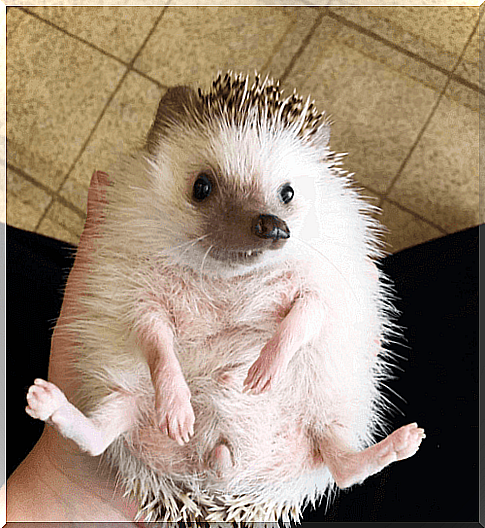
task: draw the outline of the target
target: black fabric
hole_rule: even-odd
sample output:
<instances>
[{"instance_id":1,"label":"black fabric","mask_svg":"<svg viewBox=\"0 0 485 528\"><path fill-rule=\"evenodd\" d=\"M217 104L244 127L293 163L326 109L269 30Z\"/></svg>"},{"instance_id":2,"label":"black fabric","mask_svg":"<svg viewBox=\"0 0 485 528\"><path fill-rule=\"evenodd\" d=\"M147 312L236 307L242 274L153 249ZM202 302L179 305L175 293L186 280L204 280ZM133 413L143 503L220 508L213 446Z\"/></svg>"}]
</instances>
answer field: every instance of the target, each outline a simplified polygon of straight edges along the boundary
<instances>
[{"instance_id":1,"label":"black fabric","mask_svg":"<svg viewBox=\"0 0 485 528\"><path fill-rule=\"evenodd\" d=\"M360 486L340 492L328 509L323 505L315 511L308 509L304 521L354 521L391 522L396 521L473 522L478 520L478 254L479 227L475 227L398 253L383 260L381 266L394 282L398 296L397 306L402 315L397 323L405 328L403 341L393 347L399 356L397 378L390 383L390 398L403 414L395 413L392 417L393 428L415 421L426 430L427 437L416 455L410 459L392 465ZM60 310L64 285L72 262L73 248L67 244L7 226L6 246L7 250L7 475L11 473L39 438L43 425L24 414L26 390L35 377L46 377L52 328ZM404 401L394 395L394 390Z\"/></svg>"},{"instance_id":2,"label":"black fabric","mask_svg":"<svg viewBox=\"0 0 485 528\"><path fill-rule=\"evenodd\" d=\"M7 411L6 421L7 429L7 456L6 465L7 477L12 472L36 443L43 429L42 422L30 418L24 411L26 404L25 394L36 377L47 379L48 361L52 331L60 311L65 283L72 263L75 248L63 242L17 229L7 225L6 232L6 351Z\"/></svg>"}]
</instances>

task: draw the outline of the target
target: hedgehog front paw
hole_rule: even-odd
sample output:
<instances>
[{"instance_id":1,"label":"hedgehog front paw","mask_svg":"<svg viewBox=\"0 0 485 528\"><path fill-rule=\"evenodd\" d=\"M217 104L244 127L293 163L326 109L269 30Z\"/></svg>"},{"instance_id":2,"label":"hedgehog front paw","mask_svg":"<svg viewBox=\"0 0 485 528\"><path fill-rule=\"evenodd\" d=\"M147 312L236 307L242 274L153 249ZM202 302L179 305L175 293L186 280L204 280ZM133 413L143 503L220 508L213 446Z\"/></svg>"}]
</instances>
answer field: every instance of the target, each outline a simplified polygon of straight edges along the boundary
<instances>
[{"instance_id":1,"label":"hedgehog front paw","mask_svg":"<svg viewBox=\"0 0 485 528\"><path fill-rule=\"evenodd\" d=\"M24 411L32 417L44 421L49 420L55 412L67 403L69 403L63 392L54 384L41 379L35 379L34 384L28 389L27 398L28 405Z\"/></svg>"},{"instance_id":2,"label":"hedgehog front paw","mask_svg":"<svg viewBox=\"0 0 485 528\"><path fill-rule=\"evenodd\" d=\"M159 425L163 433L167 435L174 440L180 445L189 442L190 438L194 433L194 427L195 417L192 406L190 402L190 391L184 380L184 387L171 388L170 390L158 391L155 404L156 408L156 413Z\"/></svg>"},{"instance_id":3,"label":"hedgehog front paw","mask_svg":"<svg viewBox=\"0 0 485 528\"><path fill-rule=\"evenodd\" d=\"M259 357L250 368L244 383L243 392L248 392L251 394L260 394L269 390L279 379L285 371L287 366L287 362L285 357L273 343L269 342L263 349Z\"/></svg>"}]
</instances>

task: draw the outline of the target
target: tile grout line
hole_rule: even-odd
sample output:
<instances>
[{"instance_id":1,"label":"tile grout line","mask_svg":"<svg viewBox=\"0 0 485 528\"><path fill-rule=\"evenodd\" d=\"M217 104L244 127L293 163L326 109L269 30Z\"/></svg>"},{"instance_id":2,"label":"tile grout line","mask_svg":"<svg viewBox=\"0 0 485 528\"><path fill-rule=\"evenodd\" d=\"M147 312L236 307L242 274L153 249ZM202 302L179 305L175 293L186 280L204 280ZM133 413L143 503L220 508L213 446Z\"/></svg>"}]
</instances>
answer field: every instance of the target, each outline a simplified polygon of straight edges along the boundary
<instances>
[{"instance_id":1,"label":"tile grout line","mask_svg":"<svg viewBox=\"0 0 485 528\"><path fill-rule=\"evenodd\" d=\"M327 8L326 9L327 15L342 24L356 31L382 43L398 52L407 56L445 75L446 77L456 81L473 90L481 93L485 95L485 91L473 83L455 74L456 64L451 71L436 64L414 52L410 51L403 47L352 21L351 21ZM461 54L458 60L461 60L463 54ZM469 41L466 42L465 49L468 44Z\"/></svg>"},{"instance_id":2,"label":"tile grout line","mask_svg":"<svg viewBox=\"0 0 485 528\"><path fill-rule=\"evenodd\" d=\"M85 216L84 212L76 206L63 197L46 185L40 181L34 178L26 172L9 162L6 163L6 168L14 172L20 176L27 181L51 196L52 198L56 199L64 205L65 205L80 216Z\"/></svg>"},{"instance_id":3,"label":"tile grout line","mask_svg":"<svg viewBox=\"0 0 485 528\"><path fill-rule=\"evenodd\" d=\"M163 16L168 6L167 4L162 10L160 14L157 18L153 26L137 52L130 61L128 64L120 61L126 68L126 69L118 84L111 94L96 121L87 138L66 174L59 187L58 191L60 191L72 173L77 163L84 153L86 148L96 131L109 106L119 91L126 78L132 70L133 65L148 40L153 33L156 27ZM35 232L39 229L40 225L52 208L54 201L53 199L46 208L40 218L35 228ZM57 192L54 197L64 205L68 203L72 205L70 208L79 214L80 209L64 198ZM81 217L85 219L85 215L83 212ZM65 33L69 36L74 36L67 32ZM80 40L84 42L81 38Z\"/></svg>"},{"instance_id":4,"label":"tile grout line","mask_svg":"<svg viewBox=\"0 0 485 528\"><path fill-rule=\"evenodd\" d=\"M485 96L485 91L473 83L439 66L415 53L408 50L377 34L366 28L346 19L340 15L333 12L328 8L334 4L329 4L329 6L315 6L309 3L306 7L320 7L322 10L318 18L328 16L351 28L372 38L416 60L421 62L447 76L452 76L452 79L468 88L481 93ZM20 10L29 15L36 18L68 36L74 38L80 42L89 46L99 52L129 68L131 61L127 63L118 57L98 47L94 44L76 35L46 19L33 12L29 11L28 7L16 6ZM132 70L142 75L148 80L154 82L161 87L165 87L160 82L135 68L131 67ZM171 5L171 0L163 7L163 10L161 17L165 11Z\"/></svg>"},{"instance_id":5,"label":"tile grout line","mask_svg":"<svg viewBox=\"0 0 485 528\"><path fill-rule=\"evenodd\" d=\"M106 103L103 109L100 113L94 125L85 141L71 165L61 183L59 186L58 191L60 191L66 182L69 178L77 162L78 162L92 138L101 120L104 116L110 103L111 103L115 96L118 92L123 82L127 76L130 70L127 67L116 87L108 98ZM36 231L38 229L41 223L47 215L51 208L52 202L46 209L40 219L36 227Z\"/></svg>"},{"instance_id":6,"label":"tile grout line","mask_svg":"<svg viewBox=\"0 0 485 528\"><path fill-rule=\"evenodd\" d=\"M5 28L5 42L8 40L6 34L7 34L8 18L8 11L9 7L7 7L6 15ZM10 37L14 35L12 34L15 34L18 28L21 24L17 24L16 28L10 31L12 31Z\"/></svg>"},{"instance_id":7,"label":"tile grout line","mask_svg":"<svg viewBox=\"0 0 485 528\"><path fill-rule=\"evenodd\" d=\"M295 52L280 78L280 82L284 83L289 74L294 67L296 62L301 56L307 47L309 43L322 21L325 16L325 12L321 11L318 15L312 27L307 35L303 40L296 52ZM267 62L269 63L270 58Z\"/></svg>"},{"instance_id":8,"label":"tile grout line","mask_svg":"<svg viewBox=\"0 0 485 528\"><path fill-rule=\"evenodd\" d=\"M153 26L142 43L140 47L131 60L128 64L129 70L134 70L134 64L138 58L145 47L148 41L152 36L161 20L164 16L170 5L170 1L162 8L161 12L154 22Z\"/></svg>"},{"instance_id":9,"label":"tile grout line","mask_svg":"<svg viewBox=\"0 0 485 528\"><path fill-rule=\"evenodd\" d=\"M446 90L451 82L449 78L448 78L441 93L439 93L437 99L435 103L431 109L429 114L426 120L418 134L414 142L410 148L407 154L404 158L395 175L386 190L382 196L382 202L388 200L388 196L392 190L403 171L409 160L413 154L422 138L439 105L440 104Z\"/></svg>"},{"instance_id":10,"label":"tile grout line","mask_svg":"<svg viewBox=\"0 0 485 528\"><path fill-rule=\"evenodd\" d=\"M85 219L85 215L83 211L76 207L75 205L41 182L37 180L21 169L7 162L5 167L9 170L19 175L19 176L47 194L51 197L51 202L46 208L46 210L51 208L54 203L59 203L69 209L76 214L82 219ZM79 235L73 232L66 226L61 226L76 237ZM38 222L34 229L35 233L39 227L40 222ZM6 205L8 211L8 196Z\"/></svg>"},{"instance_id":11,"label":"tile grout line","mask_svg":"<svg viewBox=\"0 0 485 528\"><path fill-rule=\"evenodd\" d=\"M381 203L385 201L397 182L409 160L420 142L430 122L434 116L438 107L445 96L447 90L452 80L452 75L461 63L467 49L478 27L479 19L470 34L450 74L447 78L446 82L439 95L435 104L431 110L427 119L421 129L415 141L400 166L396 174L383 195Z\"/></svg>"},{"instance_id":12,"label":"tile grout line","mask_svg":"<svg viewBox=\"0 0 485 528\"><path fill-rule=\"evenodd\" d=\"M378 191L367 185L365 185L358 181L358 190L366 190L375 195L375 202L376 206L380 209L380 213L382 213L382 203L385 201L402 210L403 211L408 213L422 221L438 230L444 234L448 234L448 232L442 227L418 213L416 213L404 205L391 198L386 198L384 194ZM368 197L365 199L374 198L372 197Z\"/></svg>"},{"instance_id":13,"label":"tile grout line","mask_svg":"<svg viewBox=\"0 0 485 528\"><path fill-rule=\"evenodd\" d=\"M114 60L127 68L129 64L118 57L114 55L107 51L100 48L91 42L84 39L55 24L47 19L40 16L36 13L31 11L27 8L19 6L19 9L28 15L48 25L64 34L66 36L74 39L86 45L100 53Z\"/></svg>"},{"instance_id":14,"label":"tile grout line","mask_svg":"<svg viewBox=\"0 0 485 528\"><path fill-rule=\"evenodd\" d=\"M441 92L438 97L437 101L432 109L428 118L422 128L415 142L408 153L386 191L381 197L379 203L379 208L382 209L385 201L395 206L437 229L446 235L448 231L433 222L396 201L388 197L393 188L401 176L404 169L421 140L424 133L435 113L454 77L453 74L459 66L468 47L474 35L478 28L481 16L481 14L471 33L447 80Z\"/></svg>"},{"instance_id":15,"label":"tile grout line","mask_svg":"<svg viewBox=\"0 0 485 528\"><path fill-rule=\"evenodd\" d=\"M373 38L380 41L396 50L424 63L430 67L446 74L448 78L435 106L432 111L416 141L386 193L380 197L380 203L387 201L407 211L407 209L391 199L387 198L388 195L422 136L451 81L454 80L476 91L485 93L472 83L454 74L460 62L474 32L470 36L459 59L451 72L441 68L415 54L406 50L362 27L345 19L341 20L341 16L331 12L328 7L322 6L323 8L309 33L304 40L283 73L282 79L287 77L308 44L316 29L326 15L337 19L344 24L364 33ZM165 87L161 83L133 67L134 63L144 48L148 39L153 33L170 4L169 1L163 8L147 38L131 61L127 63L81 38L68 32L25 8L19 7L25 13L36 18L62 32L68 36L74 38L123 65L127 68L118 85L107 102L101 114L80 153L69 170L59 189L63 186L86 147L105 112L129 72L133 71L162 88ZM83 212L70 202L57 193L46 188L51 196L82 216L85 216ZM11 165L11 168L29 180L43 188L37 181ZM432 223L413 212L409 211L415 216L432 225ZM45 218L45 213L38 224L36 230L41 221ZM433 227L442 230L438 225Z\"/></svg>"},{"instance_id":16,"label":"tile grout line","mask_svg":"<svg viewBox=\"0 0 485 528\"><path fill-rule=\"evenodd\" d=\"M441 226L431 221L427 218L405 206L393 199L386 198L385 201L392 205L416 218L434 228L439 231L445 235L450 233ZM381 205L379 205L379 208L382 209Z\"/></svg>"}]
</instances>

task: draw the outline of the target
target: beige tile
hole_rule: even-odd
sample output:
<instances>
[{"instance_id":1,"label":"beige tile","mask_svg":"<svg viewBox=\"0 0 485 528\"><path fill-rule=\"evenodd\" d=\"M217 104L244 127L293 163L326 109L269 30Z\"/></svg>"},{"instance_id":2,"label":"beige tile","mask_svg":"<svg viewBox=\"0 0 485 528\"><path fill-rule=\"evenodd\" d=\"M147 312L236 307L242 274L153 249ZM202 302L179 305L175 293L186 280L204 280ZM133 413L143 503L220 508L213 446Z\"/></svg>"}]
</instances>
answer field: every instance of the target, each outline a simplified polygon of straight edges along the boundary
<instances>
[{"instance_id":1,"label":"beige tile","mask_svg":"<svg viewBox=\"0 0 485 528\"><path fill-rule=\"evenodd\" d=\"M40 7L29 7L30 11L75 35L89 42L123 60L128 62L134 57L152 28L163 8L158 7L74 7L58 6L54 7L44 6Z\"/></svg>"},{"instance_id":2,"label":"beige tile","mask_svg":"<svg viewBox=\"0 0 485 528\"><path fill-rule=\"evenodd\" d=\"M51 196L38 186L23 177L16 172L7 168L7 221L10 225L29 230L35 229L42 215L51 201Z\"/></svg>"},{"instance_id":3,"label":"beige tile","mask_svg":"<svg viewBox=\"0 0 485 528\"><path fill-rule=\"evenodd\" d=\"M480 24L480 28L477 28L471 39L469 44L466 49L462 59L455 73L466 80L480 87L480 88L485 89L485 82L483 78L479 73L485 66L485 23L483 20ZM481 27L481 33L478 31Z\"/></svg>"},{"instance_id":4,"label":"beige tile","mask_svg":"<svg viewBox=\"0 0 485 528\"><path fill-rule=\"evenodd\" d=\"M44 217L60 225L75 235L80 236L84 228L85 218L61 203L55 200Z\"/></svg>"},{"instance_id":5,"label":"beige tile","mask_svg":"<svg viewBox=\"0 0 485 528\"><path fill-rule=\"evenodd\" d=\"M271 57L280 49L285 38L297 19L298 11L290 15L287 8L277 7L174 7L168 8L156 30L150 38L142 53L135 63L135 67L166 85L197 82L203 84L208 83L218 70L231 70L251 73L255 70L262 70Z\"/></svg>"},{"instance_id":6,"label":"beige tile","mask_svg":"<svg viewBox=\"0 0 485 528\"><path fill-rule=\"evenodd\" d=\"M15 171L7 168L7 183L8 195L9 197L13 195L19 198L25 203L37 208L41 211L44 211L51 201L51 196L43 189L22 176Z\"/></svg>"},{"instance_id":7,"label":"beige tile","mask_svg":"<svg viewBox=\"0 0 485 528\"><path fill-rule=\"evenodd\" d=\"M6 28L7 40L11 37L20 24L22 19L25 15L17 8L11 8L7 11L6 18Z\"/></svg>"},{"instance_id":8,"label":"beige tile","mask_svg":"<svg viewBox=\"0 0 485 528\"><path fill-rule=\"evenodd\" d=\"M74 3L76 6L93 6L93 0L76 0L75 2L72 0L16 0L14 1L9 1L7 5L24 6L61 6L72 7ZM104 6L136 6L141 3L134 0L117 0L113 2L112 0L97 0L95 5ZM164 3L159 0L143 0L143 6L158 6Z\"/></svg>"},{"instance_id":9,"label":"beige tile","mask_svg":"<svg viewBox=\"0 0 485 528\"><path fill-rule=\"evenodd\" d=\"M8 224L13 226L32 231L37 225L45 210L51 202L51 196L38 186L27 180L17 173L7 168L7 210L6 219Z\"/></svg>"},{"instance_id":10,"label":"beige tile","mask_svg":"<svg viewBox=\"0 0 485 528\"><path fill-rule=\"evenodd\" d=\"M434 64L451 71L456 64L461 53L478 19L478 7L434 6L430 7L416 6L412 7L400 6L387 6L385 7L330 7L333 12L371 31L397 45L430 61Z\"/></svg>"},{"instance_id":11,"label":"beige tile","mask_svg":"<svg viewBox=\"0 0 485 528\"><path fill-rule=\"evenodd\" d=\"M433 117L405 168L388 196L449 232L454 232L477 224L479 220L478 158L479 154L478 141L478 113L448 97L443 97Z\"/></svg>"},{"instance_id":12,"label":"beige tile","mask_svg":"<svg viewBox=\"0 0 485 528\"><path fill-rule=\"evenodd\" d=\"M83 229L85 220L78 214L69 208L59 202L55 201L49 209L46 215L40 224L36 232L68 242L77 244Z\"/></svg>"},{"instance_id":13,"label":"beige tile","mask_svg":"<svg viewBox=\"0 0 485 528\"><path fill-rule=\"evenodd\" d=\"M86 141L93 126L125 70L119 63L30 15L24 15L21 23L9 41L7 57L7 77L8 161L54 190L58 189L65 175Z\"/></svg>"},{"instance_id":14,"label":"beige tile","mask_svg":"<svg viewBox=\"0 0 485 528\"><path fill-rule=\"evenodd\" d=\"M329 18L325 18L284 84L290 89L294 87L305 96L311 94L320 110L325 110L334 120L330 145L334 151L350 153L345 162L345 169L356 173L356 177L363 185L380 193L385 192L411 147L438 97L437 92L391 67L382 63L376 55L368 55L360 49L346 44L359 40L354 31ZM373 43L382 55L389 53L389 61L393 60L394 51L379 43Z\"/></svg>"},{"instance_id":15,"label":"beige tile","mask_svg":"<svg viewBox=\"0 0 485 528\"><path fill-rule=\"evenodd\" d=\"M54 221L49 218L44 218L36 232L43 235L47 236L66 242L76 245L78 244L80 236L73 233L60 224Z\"/></svg>"},{"instance_id":16,"label":"beige tile","mask_svg":"<svg viewBox=\"0 0 485 528\"><path fill-rule=\"evenodd\" d=\"M305 7L285 7L287 14L291 16L291 22L287 29L285 36L274 50L269 60L262 69L275 79L282 78L292 59L298 51L313 28L319 16L319 10L307 6Z\"/></svg>"},{"instance_id":17,"label":"beige tile","mask_svg":"<svg viewBox=\"0 0 485 528\"><path fill-rule=\"evenodd\" d=\"M34 231L41 217L42 212L28 204L26 204L17 197L12 195L7 197L6 210L6 220L7 224L15 227L29 231Z\"/></svg>"},{"instance_id":18,"label":"beige tile","mask_svg":"<svg viewBox=\"0 0 485 528\"><path fill-rule=\"evenodd\" d=\"M398 51L391 47L384 45L372 37L358 31L353 31L346 28L340 31L338 35L339 41L349 47L356 50L373 61L381 63L391 70L399 74L415 80L433 89L441 92L445 85L447 79L446 75L435 69L431 68L426 64L404 53Z\"/></svg>"},{"instance_id":19,"label":"beige tile","mask_svg":"<svg viewBox=\"0 0 485 528\"><path fill-rule=\"evenodd\" d=\"M388 231L386 238L387 252L394 253L403 249L415 246L421 243L443 236L443 233L431 225L412 214L387 201L384 201L381 221L386 227Z\"/></svg>"},{"instance_id":20,"label":"beige tile","mask_svg":"<svg viewBox=\"0 0 485 528\"><path fill-rule=\"evenodd\" d=\"M375 207L378 207L382 196L369 189L362 187L357 184L357 188L359 193L364 199L365 201ZM378 218L380 213L376 211L376 214L373 214L374 217Z\"/></svg>"},{"instance_id":21,"label":"beige tile","mask_svg":"<svg viewBox=\"0 0 485 528\"><path fill-rule=\"evenodd\" d=\"M446 94L448 98L452 99L460 104L468 107L478 113L479 108L480 98L479 92L475 90L470 88L459 82L451 81L447 89Z\"/></svg>"},{"instance_id":22,"label":"beige tile","mask_svg":"<svg viewBox=\"0 0 485 528\"><path fill-rule=\"evenodd\" d=\"M142 143L153 120L162 91L156 84L135 73L131 72L125 79L119 90L111 102L85 150L73 169L72 173L60 192L61 195L82 210L86 210L87 198L87 192L92 174L96 170L109 171L110 166L117 160L121 153L130 151Z\"/></svg>"},{"instance_id":23,"label":"beige tile","mask_svg":"<svg viewBox=\"0 0 485 528\"><path fill-rule=\"evenodd\" d=\"M71 175L62 186L59 194L80 210L86 213L87 209L87 198L90 180L91 177L94 171L94 169L89 172L86 172L82 174L84 181L79 181Z\"/></svg>"}]
</instances>

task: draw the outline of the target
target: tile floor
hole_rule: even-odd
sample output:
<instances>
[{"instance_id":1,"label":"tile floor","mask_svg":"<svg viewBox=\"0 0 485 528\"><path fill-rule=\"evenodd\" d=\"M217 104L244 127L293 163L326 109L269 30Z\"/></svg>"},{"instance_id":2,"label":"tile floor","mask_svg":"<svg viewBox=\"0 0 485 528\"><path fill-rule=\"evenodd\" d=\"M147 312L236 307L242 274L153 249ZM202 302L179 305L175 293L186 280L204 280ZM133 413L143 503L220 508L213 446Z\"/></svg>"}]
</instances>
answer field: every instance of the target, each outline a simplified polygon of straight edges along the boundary
<instances>
[{"instance_id":1,"label":"tile floor","mask_svg":"<svg viewBox=\"0 0 485 528\"><path fill-rule=\"evenodd\" d=\"M87 190L93 169L107 170L120 151L134 147L147 131L160 97L166 88L178 83L207 82L217 70L260 71L280 78L284 87L314 97L318 107L332 115L334 122L332 149L349 153L345 165L355 175L364 192L383 208L381 219L388 229L388 248L391 252L480 223L478 164L479 96L484 94L485 86L479 84L479 21L484 9L476 7L344 7L330 4L326 7L283 6L223 7L181 7L176 0L162 7L10 7L7 14L7 223L76 244L84 224Z\"/></svg>"}]
</instances>

